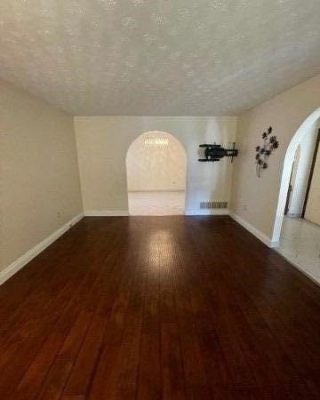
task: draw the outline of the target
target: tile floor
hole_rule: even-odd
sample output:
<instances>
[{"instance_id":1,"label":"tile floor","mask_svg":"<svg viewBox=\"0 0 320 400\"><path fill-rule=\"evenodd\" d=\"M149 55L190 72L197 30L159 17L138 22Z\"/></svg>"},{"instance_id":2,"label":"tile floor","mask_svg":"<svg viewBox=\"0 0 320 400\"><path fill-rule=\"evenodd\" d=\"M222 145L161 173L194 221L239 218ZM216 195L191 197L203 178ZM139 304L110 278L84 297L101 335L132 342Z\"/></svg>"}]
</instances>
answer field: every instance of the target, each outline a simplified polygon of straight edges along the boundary
<instances>
[{"instance_id":1,"label":"tile floor","mask_svg":"<svg viewBox=\"0 0 320 400\"><path fill-rule=\"evenodd\" d=\"M137 216L145 216L180 215L184 215L185 211L185 191L159 192L153 191L155 192L128 192L129 210L130 215Z\"/></svg>"},{"instance_id":2,"label":"tile floor","mask_svg":"<svg viewBox=\"0 0 320 400\"><path fill-rule=\"evenodd\" d=\"M320 226L309 222L303 219L286 217L285 216L280 241L280 247L276 250L292 263L315 281L320 284Z\"/></svg>"}]
</instances>

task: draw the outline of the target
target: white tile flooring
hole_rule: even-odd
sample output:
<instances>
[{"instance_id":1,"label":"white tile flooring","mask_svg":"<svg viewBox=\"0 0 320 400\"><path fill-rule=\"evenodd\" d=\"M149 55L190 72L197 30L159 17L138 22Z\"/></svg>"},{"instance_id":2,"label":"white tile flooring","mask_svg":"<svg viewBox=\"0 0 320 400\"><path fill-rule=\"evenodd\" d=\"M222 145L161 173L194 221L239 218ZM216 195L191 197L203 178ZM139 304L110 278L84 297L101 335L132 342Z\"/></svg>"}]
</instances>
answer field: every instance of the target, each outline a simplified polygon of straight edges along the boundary
<instances>
[{"instance_id":1,"label":"white tile flooring","mask_svg":"<svg viewBox=\"0 0 320 400\"><path fill-rule=\"evenodd\" d=\"M303 219L285 217L281 234L280 243L280 247L276 250L282 255L315 281L320 284L320 226L311 223Z\"/></svg>"},{"instance_id":2,"label":"white tile flooring","mask_svg":"<svg viewBox=\"0 0 320 400\"><path fill-rule=\"evenodd\" d=\"M153 191L151 192L128 192L129 210L129 214L132 215L158 216L165 215L183 215L185 212L185 191L181 191L159 192Z\"/></svg>"}]
</instances>

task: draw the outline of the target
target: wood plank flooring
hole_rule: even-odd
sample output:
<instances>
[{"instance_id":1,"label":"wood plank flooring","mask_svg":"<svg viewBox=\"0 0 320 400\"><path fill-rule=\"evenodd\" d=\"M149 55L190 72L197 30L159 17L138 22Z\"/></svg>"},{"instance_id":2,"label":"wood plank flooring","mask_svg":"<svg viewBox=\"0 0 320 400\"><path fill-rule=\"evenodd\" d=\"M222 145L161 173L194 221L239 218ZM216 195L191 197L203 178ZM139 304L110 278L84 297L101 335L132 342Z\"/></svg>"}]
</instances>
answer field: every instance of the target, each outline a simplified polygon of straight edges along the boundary
<instances>
[{"instance_id":1,"label":"wood plank flooring","mask_svg":"<svg viewBox=\"0 0 320 400\"><path fill-rule=\"evenodd\" d=\"M266 247L228 217L177 217L85 218L0 288L0 400L97 400L130 399L143 400L172 399L176 400L195 399L235 400L240 399L320 399L320 289L277 254Z\"/></svg>"}]
</instances>

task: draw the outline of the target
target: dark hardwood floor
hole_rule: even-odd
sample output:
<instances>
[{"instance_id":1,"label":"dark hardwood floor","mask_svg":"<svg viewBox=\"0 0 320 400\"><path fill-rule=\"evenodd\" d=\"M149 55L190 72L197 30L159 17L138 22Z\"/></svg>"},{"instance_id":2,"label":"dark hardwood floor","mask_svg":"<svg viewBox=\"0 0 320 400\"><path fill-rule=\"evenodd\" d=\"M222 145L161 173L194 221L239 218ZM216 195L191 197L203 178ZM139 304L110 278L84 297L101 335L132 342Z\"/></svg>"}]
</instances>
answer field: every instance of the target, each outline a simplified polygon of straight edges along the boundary
<instances>
[{"instance_id":1,"label":"dark hardwood floor","mask_svg":"<svg viewBox=\"0 0 320 400\"><path fill-rule=\"evenodd\" d=\"M0 400L7 400L72 400L137 399L141 400L174 399L217 399L221 400L254 399L320 399L320 289L272 250L266 247L228 217L120 217L116 218L85 218L60 239L0 288Z\"/></svg>"}]
</instances>

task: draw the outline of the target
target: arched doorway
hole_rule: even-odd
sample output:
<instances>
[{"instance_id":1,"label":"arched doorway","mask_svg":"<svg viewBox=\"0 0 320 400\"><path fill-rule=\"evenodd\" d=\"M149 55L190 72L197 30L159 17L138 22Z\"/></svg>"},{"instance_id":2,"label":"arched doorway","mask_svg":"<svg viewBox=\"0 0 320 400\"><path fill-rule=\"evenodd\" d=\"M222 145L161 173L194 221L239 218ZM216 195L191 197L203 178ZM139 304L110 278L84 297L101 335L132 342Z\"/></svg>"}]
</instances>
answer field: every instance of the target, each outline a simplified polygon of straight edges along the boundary
<instances>
[{"instance_id":1,"label":"arched doorway","mask_svg":"<svg viewBox=\"0 0 320 400\"><path fill-rule=\"evenodd\" d=\"M181 215L185 213L186 177L187 165L187 159L186 152L182 144L170 133L158 131L151 131L142 134L132 142L128 150L126 160L129 215Z\"/></svg>"},{"instance_id":2,"label":"arched doorway","mask_svg":"<svg viewBox=\"0 0 320 400\"><path fill-rule=\"evenodd\" d=\"M288 147L284 160L279 194L277 209L274 225L272 240L272 242L278 243L280 239L281 231L284 217L288 191L290 183L291 174L295 156L299 145L303 142L304 138L312 132L313 128L317 122L320 118L320 108L318 108L303 122L293 137Z\"/></svg>"},{"instance_id":3,"label":"arched doorway","mask_svg":"<svg viewBox=\"0 0 320 400\"><path fill-rule=\"evenodd\" d=\"M284 162L276 221L275 222L273 239L278 242L277 251L304 273L320 284L319 246L320 240L320 206L319 202L320 196L320 145L320 108L304 121L292 139L287 150Z\"/></svg>"}]
</instances>

